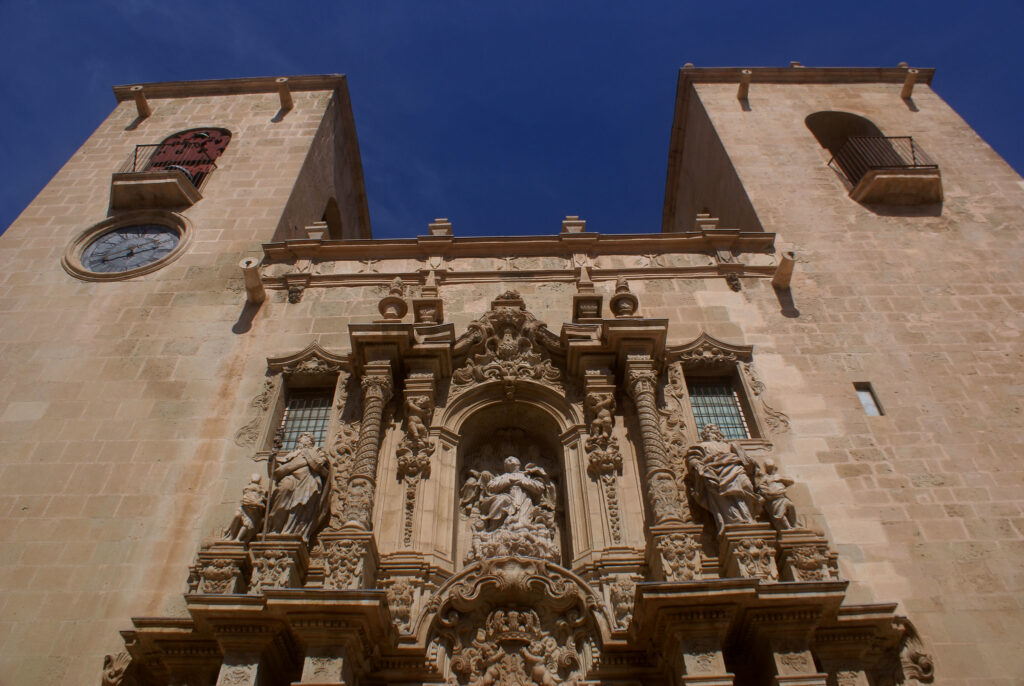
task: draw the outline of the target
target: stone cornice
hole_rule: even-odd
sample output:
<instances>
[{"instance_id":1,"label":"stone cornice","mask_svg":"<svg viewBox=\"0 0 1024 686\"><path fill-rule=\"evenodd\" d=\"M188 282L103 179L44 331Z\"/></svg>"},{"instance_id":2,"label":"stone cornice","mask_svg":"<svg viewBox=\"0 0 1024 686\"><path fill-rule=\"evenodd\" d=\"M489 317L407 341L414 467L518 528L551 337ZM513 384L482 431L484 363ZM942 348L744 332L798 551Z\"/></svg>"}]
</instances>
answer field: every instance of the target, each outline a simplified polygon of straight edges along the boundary
<instances>
[{"instance_id":1,"label":"stone cornice","mask_svg":"<svg viewBox=\"0 0 1024 686\"><path fill-rule=\"evenodd\" d=\"M142 85L147 98L166 98L259 93L278 93L278 83L275 77L256 77L250 78L160 82L114 86L113 91L118 101L132 100L133 96L130 90L133 85ZM293 76L288 77L288 86L291 91L329 91L338 90L347 91L346 76L341 74Z\"/></svg>"},{"instance_id":2,"label":"stone cornice","mask_svg":"<svg viewBox=\"0 0 1024 686\"><path fill-rule=\"evenodd\" d=\"M688 83L739 83L741 70L748 69L752 72L751 83L800 83L804 84L885 83L903 83L906 78L907 69L903 67L804 67L722 67L706 68L684 67L680 69L678 82L680 92ZM917 83L930 84L935 72L935 68L918 68ZM677 91L677 107L679 102L679 91Z\"/></svg>"},{"instance_id":3,"label":"stone cornice","mask_svg":"<svg viewBox=\"0 0 1024 686\"><path fill-rule=\"evenodd\" d=\"M299 258L324 260L337 259L379 259L424 258L431 256L455 257L532 256L569 256L580 253L599 255L606 254L687 253L708 251L716 247L723 236L728 236L735 252L764 252L774 248L775 233L745 232L721 229L667 234L563 234L548 236L475 237L422 236L412 239L350 240L322 240L300 239L262 244L267 261L281 261Z\"/></svg>"}]
</instances>

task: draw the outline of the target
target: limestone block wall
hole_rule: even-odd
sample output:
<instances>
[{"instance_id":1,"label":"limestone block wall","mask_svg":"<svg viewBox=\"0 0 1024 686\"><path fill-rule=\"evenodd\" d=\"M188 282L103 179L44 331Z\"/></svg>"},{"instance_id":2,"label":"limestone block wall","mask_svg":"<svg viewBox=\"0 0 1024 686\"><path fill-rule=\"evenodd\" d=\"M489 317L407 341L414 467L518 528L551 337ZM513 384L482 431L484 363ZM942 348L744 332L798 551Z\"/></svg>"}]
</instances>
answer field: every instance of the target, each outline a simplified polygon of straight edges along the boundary
<instances>
[{"instance_id":1,"label":"limestone block wall","mask_svg":"<svg viewBox=\"0 0 1024 686\"><path fill-rule=\"evenodd\" d=\"M203 513L224 497L223 473L235 415L248 398L238 394L249 355L265 355L264 348L234 331L245 299L238 262L272 237L333 93L333 87L293 92L294 108L275 122L281 104L276 91L150 97L153 115L139 122L133 101L122 101L1 238L0 246L0 418L0 682L15 684L95 682L104 652L113 648L128 615L154 614L180 605L184 568L196 550ZM183 213L194 226L195 239L184 256L155 273L123 282L87 283L67 275L59 262L67 244L83 230L107 216L111 178L137 144L157 143L175 131L202 126L227 127L234 136L202 191L205 197Z\"/></svg>"},{"instance_id":2,"label":"limestone block wall","mask_svg":"<svg viewBox=\"0 0 1024 686\"><path fill-rule=\"evenodd\" d=\"M701 291L677 327L694 327L693 314L725 320L711 328L755 346L766 384L780 391L778 406L792 417L792 452L777 455L783 470L805 483L838 547L843 574L854 582L852 600L899 599L930 645L943 683L1013 683L1024 671L1022 600L1024 555L1021 368L1022 286L1020 232L1024 217L1024 181L926 85L917 84L910 102L899 98L899 83L758 83L756 72L746 111L736 99L736 83L699 83L694 86L767 232L777 232L779 249L796 249L798 262L788 305L763 282L746 285L743 293ZM830 157L803 123L806 116L820 110L846 111L870 118L887 136L912 136L940 166L945 199L941 205L871 208L852 201L841 179L826 165ZM866 418L854 393L853 382L872 382L886 415ZM782 315L795 306L800 316Z\"/></svg>"}]
</instances>

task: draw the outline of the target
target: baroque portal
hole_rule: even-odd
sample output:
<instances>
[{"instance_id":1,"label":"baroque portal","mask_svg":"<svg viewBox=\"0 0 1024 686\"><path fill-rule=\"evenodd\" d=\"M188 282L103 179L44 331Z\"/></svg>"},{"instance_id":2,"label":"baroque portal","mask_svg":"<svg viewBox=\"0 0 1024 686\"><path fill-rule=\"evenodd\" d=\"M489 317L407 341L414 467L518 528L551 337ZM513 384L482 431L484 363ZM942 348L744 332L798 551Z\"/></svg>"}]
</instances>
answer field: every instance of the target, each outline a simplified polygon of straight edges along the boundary
<instances>
[{"instance_id":1,"label":"baroque portal","mask_svg":"<svg viewBox=\"0 0 1024 686\"><path fill-rule=\"evenodd\" d=\"M267 377L255 407L264 414L290 386L335 387L325 451L308 432L299 435L295 447L258 452L267 474L252 474L233 518L219 539L204 542L190 571L186 603L190 618L141 618L125 635L130 656L107 657L124 684L349 684L394 682L461 686L689 684L855 683L878 686L931 679L931 661L909 621L893 615L893 605L862 605L843 613L845 589L829 539L797 516L796 482L779 471L774 443L764 439L726 439L715 424L695 427L686 400L687 372L744 374L758 396L766 386L753 376L752 348L724 343L704 334L687 345L667 346L667 323L637 316L638 300L619 277L616 291L631 298L614 318L573 322L556 335L528 311L517 292L504 292L457 338L453 325L431 321L404 325L404 290L393 280L380 304L384 321L351 327L352 351L346 357L312 345L298 353L268 360ZM260 413L245 426L247 435L272 424Z\"/></svg>"}]
</instances>

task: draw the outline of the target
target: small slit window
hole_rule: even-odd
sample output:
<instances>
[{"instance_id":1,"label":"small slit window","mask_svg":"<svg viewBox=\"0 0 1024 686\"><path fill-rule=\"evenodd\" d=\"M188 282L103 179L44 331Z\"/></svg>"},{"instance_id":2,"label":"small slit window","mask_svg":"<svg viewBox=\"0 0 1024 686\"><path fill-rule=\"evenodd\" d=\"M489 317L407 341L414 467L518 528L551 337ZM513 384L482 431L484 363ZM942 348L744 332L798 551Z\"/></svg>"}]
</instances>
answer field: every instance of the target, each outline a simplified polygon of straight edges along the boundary
<instances>
[{"instance_id":1,"label":"small slit window","mask_svg":"<svg viewBox=\"0 0 1024 686\"><path fill-rule=\"evenodd\" d=\"M308 432L312 434L317 445L323 446L326 436L332 402L332 391L328 389L307 391L289 391L281 423L282 450L291 450L296 446L298 437L303 433Z\"/></svg>"},{"instance_id":2,"label":"small slit window","mask_svg":"<svg viewBox=\"0 0 1024 686\"><path fill-rule=\"evenodd\" d=\"M750 438L749 426L734 384L727 379L709 379L697 380L687 379L691 406L698 431L707 424L716 424L726 439L745 439Z\"/></svg>"},{"instance_id":3,"label":"small slit window","mask_svg":"<svg viewBox=\"0 0 1024 686\"><path fill-rule=\"evenodd\" d=\"M858 397L865 412L869 416L880 416L885 415L870 382L856 382L854 384Z\"/></svg>"}]
</instances>

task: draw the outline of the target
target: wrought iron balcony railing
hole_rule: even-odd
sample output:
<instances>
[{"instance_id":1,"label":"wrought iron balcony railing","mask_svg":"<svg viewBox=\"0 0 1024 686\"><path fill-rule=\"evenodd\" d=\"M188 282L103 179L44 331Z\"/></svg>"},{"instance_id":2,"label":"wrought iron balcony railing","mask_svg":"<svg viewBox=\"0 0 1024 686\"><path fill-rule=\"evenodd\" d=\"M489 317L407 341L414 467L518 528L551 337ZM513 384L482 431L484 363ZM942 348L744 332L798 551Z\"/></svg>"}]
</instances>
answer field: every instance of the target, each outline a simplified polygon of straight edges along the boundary
<instances>
[{"instance_id":1,"label":"wrought iron balcony railing","mask_svg":"<svg viewBox=\"0 0 1024 686\"><path fill-rule=\"evenodd\" d=\"M138 145L119 170L120 173L138 173L152 171L162 171L177 170L183 173L196 189L201 189L206 180L216 168L216 164L206 150L204 143L176 142L146 145Z\"/></svg>"},{"instance_id":2,"label":"wrought iron balcony railing","mask_svg":"<svg viewBox=\"0 0 1024 686\"><path fill-rule=\"evenodd\" d=\"M866 173L873 170L938 169L938 166L910 136L901 137L850 137L830 161L830 166L836 164L852 185L856 186Z\"/></svg>"}]
</instances>

